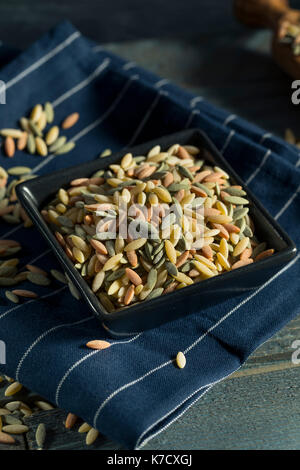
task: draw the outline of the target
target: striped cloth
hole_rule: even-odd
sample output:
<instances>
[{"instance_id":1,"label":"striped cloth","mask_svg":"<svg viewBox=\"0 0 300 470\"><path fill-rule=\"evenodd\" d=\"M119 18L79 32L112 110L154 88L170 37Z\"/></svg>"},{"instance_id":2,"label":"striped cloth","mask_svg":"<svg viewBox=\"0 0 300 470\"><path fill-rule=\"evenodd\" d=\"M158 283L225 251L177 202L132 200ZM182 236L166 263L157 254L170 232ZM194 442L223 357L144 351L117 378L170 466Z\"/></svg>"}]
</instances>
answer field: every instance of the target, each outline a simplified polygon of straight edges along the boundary
<instances>
[{"instance_id":1,"label":"striped cloth","mask_svg":"<svg viewBox=\"0 0 300 470\"><path fill-rule=\"evenodd\" d=\"M7 344L7 365L0 365L0 371L16 379L62 408L74 413L126 448L140 448L179 417L214 385L239 368L252 352L299 312L299 288L300 266L299 255L255 292L241 295L211 308L199 309L199 313L126 339L112 341L112 347L103 351L88 351L83 346L89 339L108 339L104 330L85 305L72 298L65 287L54 282L52 287L39 287L40 298L12 307L1 292L0 319L0 338ZM34 173L43 174L97 157L104 148L119 149L189 127L198 127L204 130L271 213L282 225L299 246L300 242L300 171L298 150L252 124L213 106L201 97L196 96L136 66L106 52L85 38L68 23L64 22L0 70L0 77L7 85L7 105L0 105L0 127L12 127L35 103L49 101L54 104L57 122L72 111L79 111L81 117L77 127L66 132L76 143L76 149L63 156L41 158L18 152L13 163L32 166ZM10 227L1 222L0 233L2 238L11 237L23 242L23 263L34 263L46 269L57 267L56 261L35 228ZM187 366L182 371L175 367L172 360L179 349L187 355ZM11 161L1 156L1 166L11 165Z\"/></svg>"}]
</instances>

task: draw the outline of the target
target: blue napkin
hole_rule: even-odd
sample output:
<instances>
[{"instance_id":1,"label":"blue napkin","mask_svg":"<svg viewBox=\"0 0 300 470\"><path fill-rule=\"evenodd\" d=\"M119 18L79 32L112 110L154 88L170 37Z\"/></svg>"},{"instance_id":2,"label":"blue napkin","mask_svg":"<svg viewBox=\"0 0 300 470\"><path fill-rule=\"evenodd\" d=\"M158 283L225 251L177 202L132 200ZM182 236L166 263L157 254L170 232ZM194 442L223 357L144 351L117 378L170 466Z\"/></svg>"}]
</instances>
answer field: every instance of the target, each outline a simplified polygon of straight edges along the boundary
<instances>
[{"instance_id":1,"label":"blue napkin","mask_svg":"<svg viewBox=\"0 0 300 470\"><path fill-rule=\"evenodd\" d=\"M204 310L199 304L199 313L132 337L120 340L111 340L83 302L75 301L65 287L54 281L51 287L38 287L40 298L15 306L7 302L1 291L0 320L0 338L7 344L7 365L0 365L0 371L14 378L62 408L75 413L110 438L128 448L140 448L174 421L215 384L237 370L252 352L299 312L299 284L300 269L299 255L258 289ZM31 166L37 174L43 174L97 157L104 148L119 149L189 127L198 127L205 131L270 212L282 225L299 246L300 200L300 161L297 149L238 117L213 106L205 100L103 50L85 38L68 23L63 23L0 70L0 77L7 85L7 105L0 105L0 127L14 127L19 117L26 114L35 103L49 101L55 105L56 123L71 112L80 111L80 122L66 133L76 141L76 149L65 155L44 158L16 152L13 164ZM35 228L11 227L1 222L0 230L1 238L14 238L22 243L24 265L30 262L46 269L57 267L56 260ZM110 340L112 347L102 351L88 351L84 346L87 341L94 338ZM174 366L173 358L179 350L186 352L187 364L183 371ZM12 161L1 155L0 164L6 168Z\"/></svg>"}]
</instances>

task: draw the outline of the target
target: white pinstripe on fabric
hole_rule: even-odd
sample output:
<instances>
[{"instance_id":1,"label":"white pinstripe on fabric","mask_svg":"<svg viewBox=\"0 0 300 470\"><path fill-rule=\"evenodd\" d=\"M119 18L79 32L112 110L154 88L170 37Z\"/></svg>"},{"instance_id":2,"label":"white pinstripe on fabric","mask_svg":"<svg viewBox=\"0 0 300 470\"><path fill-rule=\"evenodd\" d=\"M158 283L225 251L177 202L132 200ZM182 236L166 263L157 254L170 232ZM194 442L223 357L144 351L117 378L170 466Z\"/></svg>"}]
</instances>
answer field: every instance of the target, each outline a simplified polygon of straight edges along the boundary
<instances>
[{"instance_id":1,"label":"white pinstripe on fabric","mask_svg":"<svg viewBox=\"0 0 300 470\"><path fill-rule=\"evenodd\" d=\"M261 138L259 142L260 145L268 138L272 137L272 134L268 132L264 134Z\"/></svg>"},{"instance_id":2,"label":"white pinstripe on fabric","mask_svg":"<svg viewBox=\"0 0 300 470\"><path fill-rule=\"evenodd\" d=\"M50 333L57 330L61 328L73 326L81 324L91 320L94 320L96 318L93 316L91 316L84 319L74 322L57 325L49 329L40 335L27 349L21 358L18 364L16 371L16 379L18 382L20 373L23 363L26 358L30 353L35 346Z\"/></svg>"},{"instance_id":3,"label":"white pinstripe on fabric","mask_svg":"<svg viewBox=\"0 0 300 470\"><path fill-rule=\"evenodd\" d=\"M33 264L34 263L44 256L48 254L53 250L49 249L47 250L42 253L38 255L34 258L26 263L26 265L25 265L18 269L21 270L19 269L24 269L24 266L25 268L27 264Z\"/></svg>"},{"instance_id":4,"label":"white pinstripe on fabric","mask_svg":"<svg viewBox=\"0 0 300 470\"><path fill-rule=\"evenodd\" d=\"M45 250L43 253L42 253L38 255L27 263L27 264L31 264L37 261L44 256L48 254L53 251L50 249Z\"/></svg>"},{"instance_id":5,"label":"white pinstripe on fabric","mask_svg":"<svg viewBox=\"0 0 300 470\"><path fill-rule=\"evenodd\" d=\"M234 114L229 114L231 115L227 116L223 123L224 126L228 125L229 123L230 122L236 118L237 116Z\"/></svg>"},{"instance_id":6,"label":"white pinstripe on fabric","mask_svg":"<svg viewBox=\"0 0 300 470\"><path fill-rule=\"evenodd\" d=\"M259 165L255 170L249 177L246 181L246 184L249 185L251 181L255 178L262 168L263 166L266 162L271 153L271 151L272 150L268 149L265 154L260 164Z\"/></svg>"},{"instance_id":7,"label":"white pinstripe on fabric","mask_svg":"<svg viewBox=\"0 0 300 470\"><path fill-rule=\"evenodd\" d=\"M127 63L123 65L123 69L126 70L130 70L128 69L134 68L136 67L136 63L134 62L127 62Z\"/></svg>"},{"instance_id":8,"label":"white pinstripe on fabric","mask_svg":"<svg viewBox=\"0 0 300 470\"><path fill-rule=\"evenodd\" d=\"M106 57L103 61L87 78L83 80L79 83L63 94L52 102L52 105L54 108L58 106L63 102L87 86L96 78L107 68L110 63L110 59Z\"/></svg>"},{"instance_id":9,"label":"white pinstripe on fabric","mask_svg":"<svg viewBox=\"0 0 300 470\"><path fill-rule=\"evenodd\" d=\"M185 129L189 128L189 127L191 124L193 120L195 115L199 115L200 113L200 111L198 110L192 110L190 114L184 127Z\"/></svg>"},{"instance_id":10,"label":"white pinstripe on fabric","mask_svg":"<svg viewBox=\"0 0 300 470\"><path fill-rule=\"evenodd\" d=\"M206 337L211 332L216 328L234 313L247 303L269 285L298 261L300 257L300 253L295 258L273 276L261 286L232 309L223 316L202 335L188 347L184 350L184 354L186 354L190 351ZM109 395L101 404L97 410L94 417L93 424L94 427L97 427L97 421L102 410L106 406L109 401L122 391L136 384L157 371L173 363L172 359L167 361L152 369L143 375L136 379L123 385Z\"/></svg>"},{"instance_id":11,"label":"white pinstripe on fabric","mask_svg":"<svg viewBox=\"0 0 300 470\"><path fill-rule=\"evenodd\" d=\"M163 78L165 79L162 79L155 83L154 86L156 88L161 88L161 87L170 83L170 80Z\"/></svg>"},{"instance_id":12,"label":"white pinstripe on fabric","mask_svg":"<svg viewBox=\"0 0 300 470\"><path fill-rule=\"evenodd\" d=\"M169 416L180 406L195 395L204 388L207 386L201 387L194 392L183 401L165 415L147 428L139 437L136 444L134 450L139 450L144 447L147 443L162 432L166 430L172 424L185 414L185 412L201 398L211 389L213 385L212 384L209 388L202 393L183 411L155 433L149 436L143 442L142 440L145 435L158 424Z\"/></svg>"},{"instance_id":13,"label":"white pinstripe on fabric","mask_svg":"<svg viewBox=\"0 0 300 470\"><path fill-rule=\"evenodd\" d=\"M190 105L192 108L196 106L196 104L204 100L204 98L200 96L199 96L192 98L190 102Z\"/></svg>"},{"instance_id":14,"label":"white pinstripe on fabric","mask_svg":"<svg viewBox=\"0 0 300 470\"><path fill-rule=\"evenodd\" d=\"M275 216L276 221L283 213L284 213L294 200L296 197L300 192L300 187L299 185L297 189L294 193L288 200L280 210Z\"/></svg>"},{"instance_id":15,"label":"white pinstripe on fabric","mask_svg":"<svg viewBox=\"0 0 300 470\"><path fill-rule=\"evenodd\" d=\"M1 235L0 239L4 239L9 236L16 232L17 231L24 226L23 225L22 223L18 225L4 234L2 235Z\"/></svg>"},{"instance_id":16,"label":"white pinstripe on fabric","mask_svg":"<svg viewBox=\"0 0 300 470\"><path fill-rule=\"evenodd\" d=\"M6 82L6 91L31 73L36 70L42 65L47 62L67 47L75 40L80 36L80 32L76 31L63 41L59 44L52 50L43 56L42 57L20 73L18 75Z\"/></svg>"},{"instance_id":17,"label":"white pinstripe on fabric","mask_svg":"<svg viewBox=\"0 0 300 470\"><path fill-rule=\"evenodd\" d=\"M295 166L297 169L300 165L300 156L297 162L296 162Z\"/></svg>"},{"instance_id":18,"label":"white pinstripe on fabric","mask_svg":"<svg viewBox=\"0 0 300 470\"><path fill-rule=\"evenodd\" d=\"M2 319L11 312L37 301L38 300L44 299L55 295L59 293L64 289L67 287L65 286L62 287L50 293L46 294L43 296L39 297L39 299L33 299L29 301L24 304L20 304L12 308L5 312L0 315L0 320Z\"/></svg>"},{"instance_id":19,"label":"white pinstripe on fabric","mask_svg":"<svg viewBox=\"0 0 300 470\"><path fill-rule=\"evenodd\" d=\"M96 354L100 353L101 350L94 350L74 363L66 372L60 381L57 387L55 397L55 401L57 405L58 407L59 405L59 395L63 384L68 377L74 369L88 359ZM111 343L111 347L115 345L124 344L130 343L136 340L142 333L139 333L134 337L127 340Z\"/></svg>"},{"instance_id":20,"label":"white pinstripe on fabric","mask_svg":"<svg viewBox=\"0 0 300 470\"><path fill-rule=\"evenodd\" d=\"M224 144L221 150L221 154L222 153L225 151L229 144L231 140L235 133L235 131L234 130L230 130L229 135L228 135Z\"/></svg>"}]
</instances>

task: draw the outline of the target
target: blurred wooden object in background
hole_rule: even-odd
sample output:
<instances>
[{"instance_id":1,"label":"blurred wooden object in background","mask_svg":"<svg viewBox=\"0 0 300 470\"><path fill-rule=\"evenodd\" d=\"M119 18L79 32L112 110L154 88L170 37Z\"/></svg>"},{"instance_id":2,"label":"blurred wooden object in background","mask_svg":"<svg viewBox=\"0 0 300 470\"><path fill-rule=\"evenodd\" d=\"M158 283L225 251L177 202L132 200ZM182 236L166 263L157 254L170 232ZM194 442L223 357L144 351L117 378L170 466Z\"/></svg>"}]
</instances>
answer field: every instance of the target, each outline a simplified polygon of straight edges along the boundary
<instances>
[{"instance_id":1,"label":"blurred wooden object in background","mask_svg":"<svg viewBox=\"0 0 300 470\"><path fill-rule=\"evenodd\" d=\"M248 26L269 28L274 31L272 42L272 54L275 61L286 73L295 78L300 78L300 50L299 55L295 55L294 49L290 44L286 44L282 42L287 28L291 25L298 25L300 28L300 10L290 8L288 0L234 0L234 13L237 19ZM300 35L295 38L295 44L300 44Z\"/></svg>"}]
</instances>

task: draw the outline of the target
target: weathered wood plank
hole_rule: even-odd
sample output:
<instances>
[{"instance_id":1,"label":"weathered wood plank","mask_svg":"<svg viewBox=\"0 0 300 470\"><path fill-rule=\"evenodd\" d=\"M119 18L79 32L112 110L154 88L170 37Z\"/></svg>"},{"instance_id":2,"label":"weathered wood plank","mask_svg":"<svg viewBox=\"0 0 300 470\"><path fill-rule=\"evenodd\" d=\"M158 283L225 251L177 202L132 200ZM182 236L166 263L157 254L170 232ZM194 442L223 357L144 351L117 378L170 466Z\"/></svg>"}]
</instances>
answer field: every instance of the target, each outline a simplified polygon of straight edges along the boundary
<instances>
[{"instance_id":1,"label":"weathered wood plank","mask_svg":"<svg viewBox=\"0 0 300 470\"><path fill-rule=\"evenodd\" d=\"M242 449L283 449L296 450L300 448L300 406L299 383L299 369L294 369L260 375L241 377L237 379L227 380L217 385L184 414L179 420L147 444L144 449L208 449L213 450Z\"/></svg>"},{"instance_id":2,"label":"weathered wood plank","mask_svg":"<svg viewBox=\"0 0 300 470\"><path fill-rule=\"evenodd\" d=\"M14 435L13 437L15 438L16 442L15 444L11 444L7 445L3 444L0 443L0 451L6 451L15 450L13 451L20 450L27 450L26 439L24 435L17 435L19 436Z\"/></svg>"},{"instance_id":3,"label":"weathered wood plank","mask_svg":"<svg viewBox=\"0 0 300 470\"><path fill-rule=\"evenodd\" d=\"M29 449L33 450L37 449L35 434L37 427L40 423L44 423L46 427L46 437L44 449L49 450L104 450L121 449L118 445L109 441L103 436L99 436L95 443L90 446L86 445L85 440L86 434L77 432L82 420L75 424L74 428L70 429L65 428L64 423L67 415L64 411L57 409L49 411L42 411L24 419L24 422L28 425L30 429L26 436Z\"/></svg>"}]
</instances>

